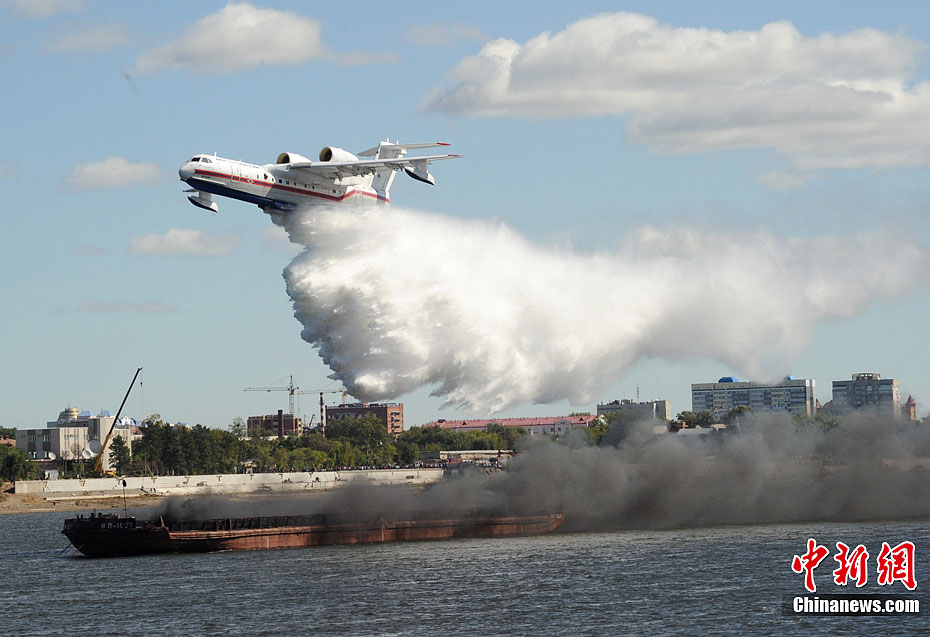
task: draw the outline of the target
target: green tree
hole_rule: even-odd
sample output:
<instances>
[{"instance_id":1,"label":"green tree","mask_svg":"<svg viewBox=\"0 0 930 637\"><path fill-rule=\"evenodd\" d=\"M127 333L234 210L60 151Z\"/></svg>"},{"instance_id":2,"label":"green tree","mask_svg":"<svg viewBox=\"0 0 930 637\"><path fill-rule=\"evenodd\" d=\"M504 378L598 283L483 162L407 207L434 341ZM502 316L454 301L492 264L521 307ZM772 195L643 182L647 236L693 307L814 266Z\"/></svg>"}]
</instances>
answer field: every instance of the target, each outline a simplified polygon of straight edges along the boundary
<instances>
[{"instance_id":1,"label":"green tree","mask_svg":"<svg viewBox=\"0 0 930 637\"><path fill-rule=\"evenodd\" d=\"M248 436L248 433L246 424L241 417L234 418L230 427L230 432L238 438L244 438Z\"/></svg>"},{"instance_id":2,"label":"green tree","mask_svg":"<svg viewBox=\"0 0 930 637\"><path fill-rule=\"evenodd\" d=\"M31 478L35 473L35 465L28 457L25 451L21 449L4 445L0 445L0 481L13 481Z\"/></svg>"},{"instance_id":3,"label":"green tree","mask_svg":"<svg viewBox=\"0 0 930 637\"><path fill-rule=\"evenodd\" d=\"M729 427L745 420L747 416L751 414L752 410L749 406L743 405L737 405L729 410L721 419L721 422ZM702 412L706 414L710 412Z\"/></svg>"},{"instance_id":4,"label":"green tree","mask_svg":"<svg viewBox=\"0 0 930 637\"><path fill-rule=\"evenodd\" d=\"M676 416L676 420L686 424L689 428L702 427L710 427L714 422L712 414L707 411L696 412L690 411L682 411Z\"/></svg>"},{"instance_id":5,"label":"green tree","mask_svg":"<svg viewBox=\"0 0 930 637\"><path fill-rule=\"evenodd\" d=\"M587 428L587 430L591 437L592 443L595 445L599 445L608 428L608 422L606 416L592 422Z\"/></svg>"},{"instance_id":6,"label":"green tree","mask_svg":"<svg viewBox=\"0 0 930 637\"><path fill-rule=\"evenodd\" d=\"M125 441L121 436L117 435L112 440L110 444L109 461L118 475L125 475L129 468L131 459L130 450Z\"/></svg>"},{"instance_id":7,"label":"green tree","mask_svg":"<svg viewBox=\"0 0 930 637\"><path fill-rule=\"evenodd\" d=\"M335 440L345 439L360 447L390 440L390 436L384 424L377 418L371 415L366 415L359 417L352 417L334 421L327 425L327 438Z\"/></svg>"},{"instance_id":8,"label":"green tree","mask_svg":"<svg viewBox=\"0 0 930 637\"><path fill-rule=\"evenodd\" d=\"M420 452L419 448L416 444L403 440L398 440L396 446L398 453L398 459L401 464L406 465L412 465L420 460Z\"/></svg>"}]
</instances>

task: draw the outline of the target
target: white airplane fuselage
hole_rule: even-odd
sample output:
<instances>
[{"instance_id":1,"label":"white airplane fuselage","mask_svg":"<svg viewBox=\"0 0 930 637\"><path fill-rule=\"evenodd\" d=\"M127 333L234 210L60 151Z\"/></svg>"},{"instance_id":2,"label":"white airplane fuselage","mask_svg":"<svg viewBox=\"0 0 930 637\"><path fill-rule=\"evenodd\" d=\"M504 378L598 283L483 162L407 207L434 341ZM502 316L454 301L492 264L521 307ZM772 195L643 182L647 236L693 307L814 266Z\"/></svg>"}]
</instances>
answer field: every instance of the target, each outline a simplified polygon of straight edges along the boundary
<instances>
[{"instance_id":1,"label":"white airplane fuselage","mask_svg":"<svg viewBox=\"0 0 930 637\"><path fill-rule=\"evenodd\" d=\"M198 191L231 198L255 204L267 212L285 212L296 208L327 203L347 203L351 204L370 203L389 203L389 192L379 192L371 186L373 179L370 175L337 179L330 183L318 183L306 180L305 176L276 164L258 165L210 155L197 155L179 168L179 177L193 189ZM201 204L191 198L194 204L216 211L215 207Z\"/></svg>"}]
</instances>

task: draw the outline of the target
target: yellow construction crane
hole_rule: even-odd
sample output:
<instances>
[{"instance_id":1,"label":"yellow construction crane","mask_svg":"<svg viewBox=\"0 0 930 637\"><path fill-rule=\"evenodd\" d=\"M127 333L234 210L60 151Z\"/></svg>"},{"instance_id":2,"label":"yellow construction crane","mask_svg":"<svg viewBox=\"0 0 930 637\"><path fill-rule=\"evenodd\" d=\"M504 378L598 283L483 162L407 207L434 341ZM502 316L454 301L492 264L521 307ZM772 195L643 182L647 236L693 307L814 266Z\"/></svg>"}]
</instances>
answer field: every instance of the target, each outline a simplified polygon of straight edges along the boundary
<instances>
[{"instance_id":1,"label":"yellow construction crane","mask_svg":"<svg viewBox=\"0 0 930 637\"><path fill-rule=\"evenodd\" d=\"M324 399L324 394L331 393L341 393L343 398L341 399L344 405L348 391L343 387L336 389L327 389L305 390L296 392L298 395L303 394L319 393L320 397L320 422L321 430L325 438L326 415Z\"/></svg>"},{"instance_id":2,"label":"yellow construction crane","mask_svg":"<svg viewBox=\"0 0 930 637\"><path fill-rule=\"evenodd\" d=\"M292 374L289 378L289 385L282 387L248 387L243 390L246 391L264 391L268 392L277 391L287 391L289 395L289 414L293 415L295 414L294 407L294 398L299 388L298 386L294 385L293 377Z\"/></svg>"}]
</instances>

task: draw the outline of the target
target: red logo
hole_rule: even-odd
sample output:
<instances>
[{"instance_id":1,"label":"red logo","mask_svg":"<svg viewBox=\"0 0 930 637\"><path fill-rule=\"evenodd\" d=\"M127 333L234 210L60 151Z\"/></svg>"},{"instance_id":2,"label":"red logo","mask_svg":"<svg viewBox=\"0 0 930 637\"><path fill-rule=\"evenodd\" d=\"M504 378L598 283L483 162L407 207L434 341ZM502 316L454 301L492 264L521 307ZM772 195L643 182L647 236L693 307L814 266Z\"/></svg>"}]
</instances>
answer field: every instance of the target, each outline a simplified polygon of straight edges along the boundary
<instances>
[{"instance_id":1,"label":"red logo","mask_svg":"<svg viewBox=\"0 0 930 637\"><path fill-rule=\"evenodd\" d=\"M868 569L867 565L869 554L865 547L860 544L850 553L847 545L841 542L836 543L838 553L833 557L839 564L838 568L833 572L835 584L846 587L849 579L855 580L857 588L865 585L868 580Z\"/></svg>"},{"instance_id":2,"label":"red logo","mask_svg":"<svg viewBox=\"0 0 930 637\"><path fill-rule=\"evenodd\" d=\"M889 586L899 581L909 590L915 590L917 586L915 574L915 546L913 542L905 541L892 548L887 542L882 542L882 548L876 559L878 577L877 582L879 586ZM868 562L870 554L861 543L851 550L844 542L836 542L837 552L833 558L839 565L833 572L834 583L839 586L847 586L850 581L855 582L857 588L865 585L868 581ZM807 551L803 554L794 556L791 564L792 570L796 573L805 575L805 588L812 593L817 592L813 572L829 553L827 547L818 544L814 538L808 538L807 543Z\"/></svg>"},{"instance_id":3,"label":"red logo","mask_svg":"<svg viewBox=\"0 0 930 637\"><path fill-rule=\"evenodd\" d=\"M792 570L796 573L805 572L805 587L810 592L816 592L816 587L813 577L813 571L829 553L828 549L822 545L818 545L813 538L809 538L807 542L808 549L806 553L801 556L795 555L792 562Z\"/></svg>"},{"instance_id":4,"label":"red logo","mask_svg":"<svg viewBox=\"0 0 930 637\"><path fill-rule=\"evenodd\" d=\"M915 548L913 542L905 541L892 548L886 542L882 542L882 548L877 558L878 570L878 585L890 585L897 581L901 581L908 590L914 590L917 585L914 569L915 565L914 558Z\"/></svg>"}]
</instances>

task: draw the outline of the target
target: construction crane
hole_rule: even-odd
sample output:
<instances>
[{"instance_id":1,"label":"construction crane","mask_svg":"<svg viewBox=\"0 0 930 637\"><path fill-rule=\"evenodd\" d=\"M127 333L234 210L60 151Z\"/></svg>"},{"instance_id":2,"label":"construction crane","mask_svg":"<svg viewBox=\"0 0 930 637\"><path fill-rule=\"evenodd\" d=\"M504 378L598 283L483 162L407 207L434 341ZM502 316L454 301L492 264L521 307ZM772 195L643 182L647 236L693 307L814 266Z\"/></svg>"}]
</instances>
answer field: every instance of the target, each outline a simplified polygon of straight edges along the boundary
<instances>
[{"instance_id":1,"label":"construction crane","mask_svg":"<svg viewBox=\"0 0 930 637\"><path fill-rule=\"evenodd\" d=\"M285 387L250 387L244 388L244 391L264 391L268 392L277 391L287 391L289 395L289 414L293 415L295 414L294 407L294 398L299 388L298 386L294 385L293 377L292 374L289 378L289 384Z\"/></svg>"},{"instance_id":2,"label":"construction crane","mask_svg":"<svg viewBox=\"0 0 930 637\"><path fill-rule=\"evenodd\" d=\"M124 406L139 374L143 368L139 367L136 371L133 378L107 434L103 442L100 450L96 457L92 471L92 475L104 475L103 468L103 457L107 450L107 446L109 442L115 427L118 422Z\"/></svg>"},{"instance_id":3,"label":"construction crane","mask_svg":"<svg viewBox=\"0 0 930 637\"><path fill-rule=\"evenodd\" d=\"M345 405L347 390L343 387L336 389L323 389L298 391L297 395L304 394L319 393L320 397L320 420L321 432L325 438L326 417L325 413L324 394L329 393L342 393L343 398L342 401Z\"/></svg>"}]
</instances>

